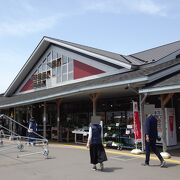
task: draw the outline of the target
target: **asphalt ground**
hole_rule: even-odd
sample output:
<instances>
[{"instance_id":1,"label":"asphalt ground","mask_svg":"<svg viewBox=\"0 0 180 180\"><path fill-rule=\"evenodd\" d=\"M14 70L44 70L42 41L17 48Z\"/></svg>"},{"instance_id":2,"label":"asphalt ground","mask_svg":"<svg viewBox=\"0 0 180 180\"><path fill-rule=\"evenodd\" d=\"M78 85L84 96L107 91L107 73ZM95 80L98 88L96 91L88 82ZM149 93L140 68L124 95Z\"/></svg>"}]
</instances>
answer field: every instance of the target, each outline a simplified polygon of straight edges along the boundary
<instances>
[{"instance_id":1,"label":"asphalt ground","mask_svg":"<svg viewBox=\"0 0 180 180\"><path fill-rule=\"evenodd\" d=\"M18 152L16 148L10 150L4 151L0 151L0 179L3 180L23 180L21 179L28 180L97 180L101 179L104 180L118 180L122 179L131 180L129 179L138 180L161 180L159 179L168 180L175 180L179 179L180 163L180 157L173 157L167 161L167 168L160 168L159 164L160 164L159 160L153 155L151 157L150 166L146 167L141 165L144 161L145 155L133 155L128 151L122 151L106 149L108 160L104 163L105 167L103 172L99 170L95 171L91 170L92 165L90 163L89 150L84 146L71 145L55 144L50 144L49 147L50 154L48 159L44 159L44 156L41 154L32 154L28 156L23 156L17 159L17 154L25 154L29 152ZM30 153L33 151L33 153L39 152L42 149L34 147L30 147Z\"/></svg>"}]
</instances>

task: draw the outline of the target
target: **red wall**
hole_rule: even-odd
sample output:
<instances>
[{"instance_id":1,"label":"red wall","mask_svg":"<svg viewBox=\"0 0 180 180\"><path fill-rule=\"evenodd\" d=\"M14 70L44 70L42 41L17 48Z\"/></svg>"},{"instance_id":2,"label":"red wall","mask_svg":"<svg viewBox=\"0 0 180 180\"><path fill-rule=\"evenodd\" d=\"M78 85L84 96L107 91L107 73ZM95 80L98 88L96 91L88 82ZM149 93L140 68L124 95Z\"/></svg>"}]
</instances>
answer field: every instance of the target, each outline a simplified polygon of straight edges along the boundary
<instances>
[{"instance_id":1,"label":"red wall","mask_svg":"<svg viewBox=\"0 0 180 180\"><path fill-rule=\"evenodd\" d=\"M21 92L33 89L33 80L31 79L30 78L20 91Z\"/></svg>"},{"instance_id":2,"label":"red wall","mask_svg":"<svg viewBox=\"0 0 180 180\"><path fill-rule=\"evenodd\" d=\"M74 79L77 79L93 75L104 73L105 72L101 70L88 65L80 62L76 60L74 60Z\"/></svg>"}]
</instances>

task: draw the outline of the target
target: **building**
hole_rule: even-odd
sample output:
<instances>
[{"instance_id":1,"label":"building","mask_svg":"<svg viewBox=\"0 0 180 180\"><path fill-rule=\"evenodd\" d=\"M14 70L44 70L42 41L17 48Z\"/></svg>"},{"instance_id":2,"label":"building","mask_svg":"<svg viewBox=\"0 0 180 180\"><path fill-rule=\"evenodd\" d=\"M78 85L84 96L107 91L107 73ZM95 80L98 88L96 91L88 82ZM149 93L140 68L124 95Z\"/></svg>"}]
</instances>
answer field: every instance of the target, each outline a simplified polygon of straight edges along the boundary
<instances>
[{"instance_id":1,"label":"building","mask_svg":"<svg viewBox=\"0 0 180 180\"><path fill-rule=\"evenodd\" d=\"M117 140L117 130L116 125L118 122L121 129L121 137L125 132L127 125L133 125L132 101L137 101L139 104L142 125L145 117L146 112L150 107L154 111L162 108L161 119L165 119L166 107L175 109L175 121L178 126L176 128L177 141L180 142L180 138L177 134L180 123L178 110L179 104L179 85L177 80L180 67L180 41L169 44L126 56L119 54L98 49L77 44L48 37L43 38L33 52L5 93L0 96L0 112L11 116L19 122L24 119L28 120L30 115L36 116L39 126L39 132L50 139L55 139L59 141L73 141L72 129L87 127L90 121L91 115L100 115L107 129L106 136L110 132L111 136L107 141L113 141ZM165 120L162 120L162 132L165 128ZM131 143L127 137L124 143ZM166 139L163 147L167 147ZM110 126L112 131L107 130ZM172 79L175 84L172 85Z\"/></svg>"}]
</instances>

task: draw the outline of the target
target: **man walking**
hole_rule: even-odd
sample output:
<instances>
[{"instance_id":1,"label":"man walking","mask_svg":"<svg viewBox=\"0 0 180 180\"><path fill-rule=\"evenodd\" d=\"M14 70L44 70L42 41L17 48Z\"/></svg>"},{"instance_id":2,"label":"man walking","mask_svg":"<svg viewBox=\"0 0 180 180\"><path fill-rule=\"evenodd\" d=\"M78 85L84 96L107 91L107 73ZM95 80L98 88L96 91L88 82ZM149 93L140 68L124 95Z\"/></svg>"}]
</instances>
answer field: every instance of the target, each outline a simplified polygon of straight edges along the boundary
<instances>
[{"instance_id":1,"label":"man walking","mask_svg":"<svg viewBox=\"0 0 180 180\"><path fill-rule=\"evenodd\" d=\"M161 139L158 137L157 126L157 120L151 113L147 118L145 122L145 147L146 155L145 164L143 165L147 166L149 165L150 157L150 147L152 150L156 155L160 161L160 166L162 167L166 167L166 163L160 153L156 146L156 140L157 140Z\"/></svg>"}]
</instances>

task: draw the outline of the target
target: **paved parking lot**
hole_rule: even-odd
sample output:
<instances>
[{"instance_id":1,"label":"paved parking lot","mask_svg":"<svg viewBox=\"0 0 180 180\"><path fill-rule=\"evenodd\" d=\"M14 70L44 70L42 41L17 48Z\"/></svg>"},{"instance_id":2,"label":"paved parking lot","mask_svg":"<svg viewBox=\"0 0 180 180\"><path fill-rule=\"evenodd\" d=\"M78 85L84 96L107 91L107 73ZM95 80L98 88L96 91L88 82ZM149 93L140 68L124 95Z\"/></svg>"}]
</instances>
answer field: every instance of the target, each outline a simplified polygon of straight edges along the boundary
<instances>
[{"instance_id":1,"label":"paved parking lot","mask_svg":"<svg viewBox=\"0 0 180 180\"><path fill-rule=\"evenodd\" d=\"M156 158L152 157L151 166L149 167L145 167L140 164L144 162L144 155L134 156L127 152L123 151L107 150L108 161L105 164L105 168L103 172L99 171L92 171L91 166L89 162L89 151L84 147L80 146L62 145L58 144L50 145L50 154L49 159L45 159L41 154L37 154L25 157L16 158L17 153L15 149L10 151L0 153L0 176L2 180L4 179L11 180L9 179L18 180L22 179L29 180L58 180L56 179L65 180L100 180L98 179L107 180L117 180L122 179L131 180L129 179L138 180L144 179L149 180L160 180L158 179L169 180L167 179L175 180L179 179L180 162L180 158L173 157L172 159L168 160L168 168L159 168L159 162Z\"/></svg>"}]
</instances>

